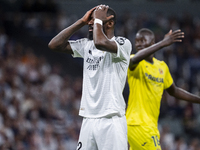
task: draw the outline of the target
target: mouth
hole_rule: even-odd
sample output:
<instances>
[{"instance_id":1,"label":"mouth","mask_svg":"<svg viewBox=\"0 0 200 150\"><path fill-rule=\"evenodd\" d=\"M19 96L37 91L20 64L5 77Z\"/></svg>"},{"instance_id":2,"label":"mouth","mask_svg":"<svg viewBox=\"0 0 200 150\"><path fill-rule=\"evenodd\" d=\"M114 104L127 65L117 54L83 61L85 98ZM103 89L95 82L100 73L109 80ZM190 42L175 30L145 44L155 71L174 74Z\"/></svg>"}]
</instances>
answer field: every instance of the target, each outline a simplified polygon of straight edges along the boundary
<instances>
[{"instance_id":1,"label":"mouth","mask_svg":"<svg viewBox=\"0 0 200 150\"><path fill-rule=\"evenodd\" d=\"M92 32L93 30L93 26L89 26L88 28L89 32Z\"/></svg>"}]
</instances>

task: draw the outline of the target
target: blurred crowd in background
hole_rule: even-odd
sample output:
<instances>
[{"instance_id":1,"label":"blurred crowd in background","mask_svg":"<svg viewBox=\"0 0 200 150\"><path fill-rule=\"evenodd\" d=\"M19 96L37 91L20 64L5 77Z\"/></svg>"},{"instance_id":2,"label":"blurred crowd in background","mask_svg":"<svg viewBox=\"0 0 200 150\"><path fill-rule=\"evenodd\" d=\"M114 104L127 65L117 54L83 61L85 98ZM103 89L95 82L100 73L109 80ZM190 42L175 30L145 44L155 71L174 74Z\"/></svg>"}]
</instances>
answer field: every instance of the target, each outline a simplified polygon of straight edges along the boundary
<instances>
[{"instance_id":1,"label":"blurred crowd in background","mask_svg":"<svg viewBox=\"0 0 200 150\"><path fill-rule=\"evenodd\" d=\"M82 119L78 115L82 86L82 74L72 75L66 65L61 62L56 62L48 57L49 50L47 46L50 39L63 29L76 21L78 17L59 10L48 3L45 4L41 10L39 6L33 8L24 3L19 11L15 12L4 11L1 8L0 19L0 150L75 150L77 142ZM155 57L167 63L176 85L199 96L200 85L200 17L191 15L185 12L182 16L166 16L162 13L150 14L133 14L127 11L118 16L118 21L116 25L116 35L124 36L130 39L133 45L133 53L135 53L134 46L134 38L137 31L143 27L151 29L155 33L156 41L162 40L165 34L172 30L180 29L185 33L185 37L182 43L177 43L163 49L156 53ZM173 98L164 92L161 104L161 112L159 122L159 127L161 139L160 142L163 150L200 150L200 104L193 104L179 100ZM36 51L41 51L40 45L28 44L23 40L27 34L31 38L38 38L47 47L43 50L43 54L38 55ZM83 28L71 38L76 39L87 36L87 28ZM128 88L126 84L124 95L127 102ZM76 63L77 59L71 59L71 55L65 57L70 60ZM81 69L83 63L77 62Z\"/></svg>"}]
</instances>

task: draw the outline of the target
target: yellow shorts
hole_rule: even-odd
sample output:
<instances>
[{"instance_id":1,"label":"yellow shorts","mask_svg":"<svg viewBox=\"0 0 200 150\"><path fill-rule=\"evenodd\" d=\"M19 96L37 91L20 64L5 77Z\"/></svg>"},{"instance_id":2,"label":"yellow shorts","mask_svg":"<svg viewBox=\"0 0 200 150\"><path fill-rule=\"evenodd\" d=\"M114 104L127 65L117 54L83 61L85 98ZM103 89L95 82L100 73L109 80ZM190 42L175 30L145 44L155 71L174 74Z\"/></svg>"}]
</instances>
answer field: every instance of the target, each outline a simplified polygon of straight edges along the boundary
<instances>
[{"instance_id":1,"label":"yellow shorts","mask_svg":"<svg viewBox=\"0 0 200 150\"><path fill-rule=\"evenodd\" d=\"M126 126L128 127L128 141L130 146L130 150L161 150L160 141L159 143L160 137L160 136L159 132L157 128L149 127L149 126L131 125Z\"/></svg>"}]
</instances>

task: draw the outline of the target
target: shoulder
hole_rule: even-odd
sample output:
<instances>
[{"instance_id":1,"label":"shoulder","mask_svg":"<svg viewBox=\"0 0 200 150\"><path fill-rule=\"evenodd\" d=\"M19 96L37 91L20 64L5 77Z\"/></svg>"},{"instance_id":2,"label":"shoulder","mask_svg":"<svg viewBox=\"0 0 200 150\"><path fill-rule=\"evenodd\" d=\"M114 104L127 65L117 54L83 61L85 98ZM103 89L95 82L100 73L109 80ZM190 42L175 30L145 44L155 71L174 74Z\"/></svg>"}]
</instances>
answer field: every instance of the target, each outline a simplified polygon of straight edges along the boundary
<instances>
[{"instance_id":1,"label":"shoulder","mask_svg":"<svg viewBox=\"0 0 200 150\"><path fill-rule=\"evenodd\" d=\"M130 40L124 37L118 36L114 38L116 39L115 40L119 45L123 45L127 44L131 45L131 44Z\"/></svg>"},{"instance_id":2,"label":"shoulder","mask_svg":"<svg viewBox=\"0 0 200 150\"><path fill-rule=\"evenodd\" d=\"M163 60L159 60L155 58L154 59L155 64L156 64L162 67L163 68L168 69L168 66Z\"/></svg>"},{"instance_id":3,"label":"shoulder","mask_svg":"<svg viewBox=\"0 0 200 150\"><path fill-rule=\"evenodd\" d=\"M153 58L155 63L162 65L168 65L162 60L158 60L158 59L154 57L155 58Z\"/></svg>"},{"instance_id":4,"label":"shoulder","mask_svg":"<svg viewBox=\"0 0 200 150\"><path fill-rule=\"evenodd\" d=\"M89 42L89 39L87 38L80 38L82 39L70 40L68 41L71 43L85 43Z\"/></svg>"}]
</instances>

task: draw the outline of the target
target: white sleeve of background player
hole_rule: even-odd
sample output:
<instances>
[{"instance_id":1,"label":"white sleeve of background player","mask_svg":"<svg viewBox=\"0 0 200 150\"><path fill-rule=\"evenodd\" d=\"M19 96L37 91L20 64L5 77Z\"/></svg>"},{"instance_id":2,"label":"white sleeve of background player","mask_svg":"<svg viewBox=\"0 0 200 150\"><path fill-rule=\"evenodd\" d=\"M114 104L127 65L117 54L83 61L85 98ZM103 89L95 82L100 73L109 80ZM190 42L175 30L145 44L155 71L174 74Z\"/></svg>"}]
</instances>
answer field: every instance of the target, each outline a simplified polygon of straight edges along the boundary
<instances>
[{"instance_id":1,"label":"white sleeve of background player","mask_svg":"<svg viewBox=\"0 0 200 150\"><path fill-rule=\"evenodd\" d=\"M123 37L115 37L117 38L113 41L115 41L117 45L117 53L112 53L112 54L114 58L118 58L125 61L130 59L130 55L132 50L132 46L131 42L127 39Z\"/></svg>"},{"instance_id":2,"label":"white sleeve of background player","mask_svg":"<svg viewBox=\"0 0 200 150\"><path fill-rule=\"evenodd\" d=\"M69 42L73 52L72 56L75 57L79 57L84 58L84 48L88 40L85 38L81 39L75 40L69 40Z\"/></svg>"}]
</instances>

